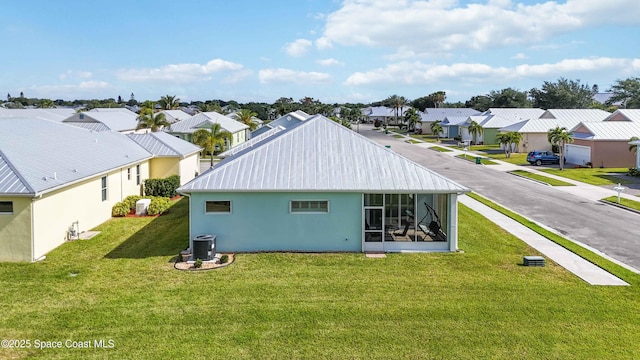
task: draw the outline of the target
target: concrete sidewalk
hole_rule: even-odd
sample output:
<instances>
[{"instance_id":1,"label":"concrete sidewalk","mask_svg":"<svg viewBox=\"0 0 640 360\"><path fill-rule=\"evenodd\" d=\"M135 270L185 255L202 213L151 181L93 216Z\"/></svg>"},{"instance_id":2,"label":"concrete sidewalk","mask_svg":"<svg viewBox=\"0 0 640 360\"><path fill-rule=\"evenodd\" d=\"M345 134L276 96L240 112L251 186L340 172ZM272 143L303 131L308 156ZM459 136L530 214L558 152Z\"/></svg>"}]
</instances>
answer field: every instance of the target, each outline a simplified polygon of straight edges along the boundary
<instances>
[{"instance_id":1,"label":"concrete sidewalk","mask_svg":"<svg viewBox=\"0 0 640 360\"><path fill-rule=\"evenodd\" d=\"M497 211L467 196L460 196L459 202L477 212L534 248L556 263L592 285L623 286L628 286L629 284L599 267L570 251L535 232L521 224Z\"/></svg>"}]
</instances>

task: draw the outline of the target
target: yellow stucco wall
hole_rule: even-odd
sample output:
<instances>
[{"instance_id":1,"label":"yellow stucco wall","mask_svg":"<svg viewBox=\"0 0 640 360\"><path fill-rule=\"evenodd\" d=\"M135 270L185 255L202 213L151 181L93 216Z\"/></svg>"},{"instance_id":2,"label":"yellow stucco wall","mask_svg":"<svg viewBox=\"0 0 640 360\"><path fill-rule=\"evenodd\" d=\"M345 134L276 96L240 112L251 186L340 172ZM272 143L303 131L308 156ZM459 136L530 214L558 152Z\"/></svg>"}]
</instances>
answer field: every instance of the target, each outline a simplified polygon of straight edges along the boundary
<instances>
[{"instance_id":1,"label":"yellow stucco wall","mask_svg":"<svg viewBox=\"0 0 640 360\"><path fill-rule=\"evenodd\" d=\"M77 220L80 232L89 230L99 225L110 218L113 205L129 195L140 195L140 186L136 184L136 165L116 170L58 190L44 195L33 203L33 235L34 239L33 260L37 259L66 241L68 228ZM140 166L140 182L143 183L145 179L149 178L149 162L142 162ZM107 176L107 200L102 202L102 185L101 180L102 176ZM131 175L129 179L127 169L131 168Z\"/></svg>"},{"instance_id":2,"label":"yellow stucco wall","mask_svg":"<svg viewBox=\"0 0 640 360\"><path fill-rule=\"evenodd\" d=\"M179 174L179 161L180 161L178 157L163 157L161 158L155 158L151 160L150 169L150 177L155 179L160 178L165 178L169 176Z\"/></svg>"},{"instance_id":3,"label":"yellow stucco wall","mask_svg":"<svg viewBox=\"0 0 640 360\"><path fill-rule=\"evenodd\" d=\"M31 261L31 198L17 197L0 197L0 201L11 201L13 204L13 214L0 214L0 261Z\"/></svg>"}]
</instances>

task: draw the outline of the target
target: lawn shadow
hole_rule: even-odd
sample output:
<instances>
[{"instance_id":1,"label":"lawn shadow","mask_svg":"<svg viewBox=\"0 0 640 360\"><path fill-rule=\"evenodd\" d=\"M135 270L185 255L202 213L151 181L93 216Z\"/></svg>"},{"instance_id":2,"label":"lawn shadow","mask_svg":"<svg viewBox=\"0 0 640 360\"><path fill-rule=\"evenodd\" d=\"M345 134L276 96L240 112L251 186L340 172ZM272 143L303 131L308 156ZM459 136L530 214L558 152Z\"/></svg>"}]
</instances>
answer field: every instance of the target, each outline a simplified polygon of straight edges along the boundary
<instances>
[{"instance_id":1,"label":"lawn shadow","mask_svg":"<svg viewBox=\"0 0 640 360\"><path fill-rule=\"evenodd\" d=\"M183 198L171 207L168 212L155 218L149 223L136 232L111 251L104 256L104 258L114 259L123 258L141 258L176 255L182 250L187 247L189 242L188 235L188 198Z\"/></svg>"}]
</instances>

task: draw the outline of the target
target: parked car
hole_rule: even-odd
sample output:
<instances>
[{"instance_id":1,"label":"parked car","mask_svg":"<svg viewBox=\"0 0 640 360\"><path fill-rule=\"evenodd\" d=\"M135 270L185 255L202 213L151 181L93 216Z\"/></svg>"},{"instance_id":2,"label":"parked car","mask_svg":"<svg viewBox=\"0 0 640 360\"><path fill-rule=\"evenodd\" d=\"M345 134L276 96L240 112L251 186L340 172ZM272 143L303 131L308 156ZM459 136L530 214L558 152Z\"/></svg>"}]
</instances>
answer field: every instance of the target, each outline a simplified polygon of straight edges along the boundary
<instances>
[{"instance_id":1,"label":"parked car","mask_svg":"<svg viewBox=\"0 0 640 360\"><path fill-rule=\"evenodd\" d=\"M559 164L560 160L559 156L550 151L545 151L535 150L527 153L527 162L533 165L542 165L543 163L552 164Z\"/></svg>"}]
</instances>

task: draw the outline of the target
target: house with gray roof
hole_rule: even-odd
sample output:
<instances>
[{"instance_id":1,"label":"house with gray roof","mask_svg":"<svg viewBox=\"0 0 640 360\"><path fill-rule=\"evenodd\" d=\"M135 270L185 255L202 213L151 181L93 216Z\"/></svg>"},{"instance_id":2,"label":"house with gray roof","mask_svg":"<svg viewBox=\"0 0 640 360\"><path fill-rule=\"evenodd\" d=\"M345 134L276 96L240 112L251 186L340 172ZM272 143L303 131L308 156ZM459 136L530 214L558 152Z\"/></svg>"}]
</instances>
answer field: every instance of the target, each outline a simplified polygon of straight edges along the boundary
<instances>
[{"instance_id":1,"label":"house with gray roof","mask_svg":"<svg viewBox=\"0 0 640 360\"><path fill-rule=\"evenodd\" d=\"M252 138L260 135L264 133L280 127L286 129L290 128L297 125L302 122L311 117L312 116L301 110L296 110L298 111L291 112L282 116L277 119L270 122L262 126L251 132L251 136Z\"/></svg>"},{"instance_id":2,"label":"house with gray roof","mask_svg":"<svg viewBox=\"0 0 640 360\"><path fill-rule=\"evenodd\" d=\"M62 121L63 123L93 131L115 131L123 133L135 133L138 125L138 115L124 108L115 108L113 109L94 109L90 111L77 113Z\"/></svg>"},{"instance_id":3,"label":"house with gray roof","mask_svg":"<svg viewBox=\"0 0 640 360\"><path fill-rule=\"evenodd\" d=\"M216 240L215 248L216 252L244 252L267 251L351 252L454 251L458 249L458 217L457 196L468 191L468 189L321 115L315 115L293 127L280 131L229 156L193 180L177 189L181 193L190 197L190 235L192 250L194 237L201 235L214 235Z\"/></svg>"},{"instance_id":4,"label":"house with gray roof","mask_svg":"<svg viewBox=\"0 0 640 360\"><path fill-rule=\"evenodd\" d=\"M443 123L443 131L441 134L442 137L453 137L459 135L457 134L453 135L449 134L449 124L445 125L444 123L445 119L449 118L456 119L462 117L467 118L474 115L479 115L480 112L471 108L427 108L423 111L419 112L420 119L416 127L421 129L422 134L432 134L431 126L435 121L439 121ZM460 123L455 126L454 132L456 132Z\"/></svg>"},{"instance_id":5,"label":"house with gray roof","mask_svg":"<svg viewBox=\"0 0 640 360\"><path fill-rule=\"evenodd\" d=\"M75 109L69 108L46 108L24 109L7 109L0 107L0 118L35 118L48 120L61 122L76 113Z\"/></svg>"},{"instance_id":6,"label":"house with gray roof","mask_svg":"<svg viewBox=\"0 0 640 360\"><path fill-rule=\"evenodd\" d=\"M182 120L185 120L193 116L189 114L182 110L163 110L161 111L165 116L166 120L171 124L175 123Z\"/></svg>"},{"instance_id":7,"label":"house with gray roof","mask_svg":"<svg viewBox=\"0 0 640 360\"><path fill-rule=\"evenodd\" d=\"M197 176L200 170L200 147L171 135L163 132L152 132L145 134L127 134L129 138L153 155L153 157L150 161L150 178L164 178L174 175L179 175L181 186Z\"/></svg>"},{"instance_id":8,"label":"house with gray roof","mask_svg":"<svg viewBox=\"0 0 640 360\"><path fill-rule=\"evenodd\" d=\"M601 122L583 122L570 129L570 131L574 139L573 143L565 145L565 156L568 163L580 165L586 165L590 164L595 167L634 167L636 159L634 154L629 149L629 141L634 136L640 138L640 122L628 121L605 121Z\"/></svg>"},{"instance_id":9,"label":"house with gray roof","mask_svg":"<svg viewBox=\"0 0 640 360\"><path fill-rule=\"evenodd\" d=\"M498 144L496 137L500 132L500 129L526 120L539 118L545 111L538 108L491 108L479 115L470 116L466 123L460 125L462 138L463 141L472 141L473 136L468 131L471 122L477 122L482 128L482 133L476 134L475 142L487 145Z\"/></svg>"},{"instance_id":10,"label":"house with gray roof","mask_svg":"<svg viewBox=\"0 0 640 360\"><path fill-rule=\"evenodd\" d=\"M183 120L174 123L168 128L163 129L163 131L187 141L192 142L192 137L193 133L200 129L210 130L213 124L219 124L221 129L229 132L232 136L232 140L231 144L227 144L228 147L234 146L247 140L249 136L249 126L224 115L214 112L202 112Z\"/></svg>"},{"instance_id":11,"label":"house with gray roof","mask_svg":"<svg viewBox=\"0 0 640 360\"><path fill-rule=\"evenodd\" d=\"M112 206L129 195L140 194L142 182L149 177L149 160L154 156L123 134L112 131L95 132L48 120L25 118L20 120L0 118L0 261L34 261L43 257L46 253L85 230L89 230L110 218Z\"/></svg>"}]
</instances>

